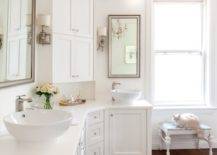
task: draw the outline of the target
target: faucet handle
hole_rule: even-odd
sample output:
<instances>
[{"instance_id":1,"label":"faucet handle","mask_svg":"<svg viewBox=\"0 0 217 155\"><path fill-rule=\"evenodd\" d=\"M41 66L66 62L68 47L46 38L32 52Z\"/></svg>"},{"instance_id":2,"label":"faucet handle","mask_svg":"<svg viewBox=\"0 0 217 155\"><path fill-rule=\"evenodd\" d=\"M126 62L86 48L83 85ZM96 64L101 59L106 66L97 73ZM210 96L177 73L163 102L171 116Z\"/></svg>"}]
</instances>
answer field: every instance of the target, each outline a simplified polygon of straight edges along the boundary
<instances>
[{"instance_id":1,"label":"faucet handle","mask_svg":"<svg viewBox=\"0 0 217 155\"><path fill-rule=\"evenodd\" d=\"M33 101L31 97L29 97L26 95L20 95L16 96L17 99L21 99L28 102L32 102Z\"/></svg>"},{"instance_id":2,"label":"faucet handle","mask_svg":"<svg viewBox=\"0 0 217 155\"><path fill-rule=\"evenodd\" d=\"M16 98L21 99L22 97L26 97L25 93L24 95L17 95Z\"/></svg>"}]
</instances>

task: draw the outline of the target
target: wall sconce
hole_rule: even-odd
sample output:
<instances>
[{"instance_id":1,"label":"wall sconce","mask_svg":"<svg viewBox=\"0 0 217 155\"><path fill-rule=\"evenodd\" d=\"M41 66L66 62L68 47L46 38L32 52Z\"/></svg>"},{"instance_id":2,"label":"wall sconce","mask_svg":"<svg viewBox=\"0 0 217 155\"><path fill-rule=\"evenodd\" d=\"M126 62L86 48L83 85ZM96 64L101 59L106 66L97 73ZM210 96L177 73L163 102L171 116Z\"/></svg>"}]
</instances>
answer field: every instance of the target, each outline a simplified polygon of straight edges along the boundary
<instances>
[{"instance_id":1,"label":"wall sconce","mask_svg":"<svg viewBox=\"0 0 217 155\"><path fill-rule=\"evenodd\" d=\"M97 34L98 36L98 46L97 50L100 50L100 48L102 52L104 49L105 44L106 42L107 32L107 28L105 27L99 27L98 30Z\"/></svg>"},{"instance_id":2,"label":"wall sconce","mask_svg":"<svg viewBox=\"0 0 217 155\"><path fill-rule=\"evenodd\" d=\"M38 26L39 24L42 28L41 32L39 33L37 39L39 44L43 44L41 45L47 44L51 44L51 35L48 31L48 27L49 28L51 23L51 19L50 15L40 14L42 15L38 15L38 18L37 20Z\"/></svg>"},{"instance_id":3,"label":"wall sconce","mask_svg":"<svg viewBox=\"0 0 217 155\"><path fill-rule=\"evenodd\" d=\"M0 51L2 49L3 45L3 30L0 26Z\"/></svg>"}]
</instances>

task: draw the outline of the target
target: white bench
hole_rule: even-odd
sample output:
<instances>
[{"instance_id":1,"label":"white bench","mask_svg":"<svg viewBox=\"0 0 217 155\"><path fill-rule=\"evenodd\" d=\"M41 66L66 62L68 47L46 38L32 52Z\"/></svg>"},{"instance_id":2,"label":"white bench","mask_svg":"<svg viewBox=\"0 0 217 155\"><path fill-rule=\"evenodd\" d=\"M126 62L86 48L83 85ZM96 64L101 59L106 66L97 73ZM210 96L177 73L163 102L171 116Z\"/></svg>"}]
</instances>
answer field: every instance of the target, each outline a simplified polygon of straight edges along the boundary
<instances>
[{"instance_id":1,"label":"white bench","mask_svg":"<svg viewBox=\"0 0 217 155\"><path fill-rule=\"evenodd\" d=\"M170 155L170 151L171 139L172 136L183 135L197 135L197 132L195 130L182 128L179 127L173 123L163 123L160 128L160 136L161 144L160 148L162 149L163 142L164 144L165 142L167 153L165 154ZM200 138L197 138L196 143L198 150L199 148L199 144L200 140L204 140L208 143L209 147L209 155L213 155L212 150L212 141L211 128L209 126L205 125L201 125L200 127L203 131L204 133L204 137Z\"/></svg>"}]
</instances>

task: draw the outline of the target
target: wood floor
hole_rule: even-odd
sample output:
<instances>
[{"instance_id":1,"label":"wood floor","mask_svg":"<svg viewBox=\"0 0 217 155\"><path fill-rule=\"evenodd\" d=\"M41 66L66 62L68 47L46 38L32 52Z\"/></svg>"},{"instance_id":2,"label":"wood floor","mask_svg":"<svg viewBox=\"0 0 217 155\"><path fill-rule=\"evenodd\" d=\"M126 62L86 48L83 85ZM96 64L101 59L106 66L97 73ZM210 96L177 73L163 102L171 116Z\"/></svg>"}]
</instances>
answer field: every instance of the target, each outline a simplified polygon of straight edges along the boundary
<instances>
[{"instance_id":1,"label":"wood floor","mask_svg":"<svg viewBox=\"0 0 217 155\"><path fill-rule=\"evenodd\" d=\"M202 150L171 150L170 155L209 155L209 154L208 150L200 149ZM156 150L158 151L153 151L152 155L166 155L166 151L160 151ZM214 150L213 151L213 155L217 155L217 149L216 149Z\"/></svg>"}]
</instances>

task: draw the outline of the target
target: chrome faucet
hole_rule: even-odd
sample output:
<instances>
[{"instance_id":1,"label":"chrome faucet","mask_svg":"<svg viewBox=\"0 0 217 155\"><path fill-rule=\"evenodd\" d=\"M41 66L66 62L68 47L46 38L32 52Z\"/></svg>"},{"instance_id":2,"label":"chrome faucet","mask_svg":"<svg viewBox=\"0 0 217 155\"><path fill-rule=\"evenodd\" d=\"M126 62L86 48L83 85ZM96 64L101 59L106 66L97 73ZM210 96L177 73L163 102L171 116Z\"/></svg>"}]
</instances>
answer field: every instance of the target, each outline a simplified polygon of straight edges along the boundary
<instances>
[{"instance_id":1,"label":"chrome faucet","mask_svg":"<svg viewBox=\"0 0 217 155\"><path fill-rule=\"evenodd\" d=\"M21 95L17 96L16 100L15 111L18 112L25 110L24 109L24 105L23 107L24 102L29 102L29 103L33 101L32 98L28 97L25 95Z\"/></svg>"},{"instance_id":2,"label":"chrome faucet","mask_svg":"<svg viewBox=\"0 0 217 155\"><path fill-rule=\"evenodd\" d=\"M115 90L117 85L121 85L121 83L117 82L112 82L112 90ZM115 99L112 95L112 101L115 102Z\"/></svg>"},{"instance_id":3,"label":"chrome faucet","mask_svg":"<svg viewBox=\"0 0 217 155\"><path fill-rule=\"evenodd\" d=\"M112 85L112 90L115 90L117 85L121 85L121 83L117 82L113 82Z\"/></svg>"}]
</instances>

